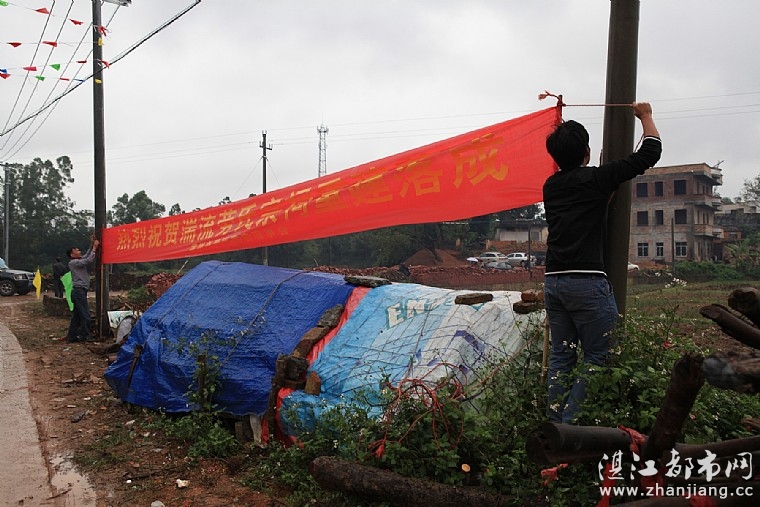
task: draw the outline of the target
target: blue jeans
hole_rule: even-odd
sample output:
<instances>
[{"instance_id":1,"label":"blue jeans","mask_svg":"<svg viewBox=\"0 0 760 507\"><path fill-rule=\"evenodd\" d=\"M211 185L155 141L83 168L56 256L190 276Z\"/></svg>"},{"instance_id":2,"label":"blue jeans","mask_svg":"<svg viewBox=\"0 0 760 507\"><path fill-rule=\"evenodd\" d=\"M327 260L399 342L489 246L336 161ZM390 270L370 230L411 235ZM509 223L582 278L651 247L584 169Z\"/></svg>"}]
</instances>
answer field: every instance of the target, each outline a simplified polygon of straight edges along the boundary
<instances>
[{"instance_id":1,"label":"blue jeans","mask_svg":"<svg viewBox=\"0 0 760 507\"><path fill-rule=\"evenodd\" d=\"M605 276L585 274L546 275L544 290L544 302L551 333L551 352L548 369L548 387L547 414L551 422L575 423L580 407L585 397L585 377L597 366L597 370L605 366L609 354L613 331L618 319L618 312L611 285ZM585 366L575 379L569 378L578 361L578 347L582 349Z\"/></svg>"},{"instance_id":2,"label":"blue jeans","mask_svg":"<svg viewBox=\"0 0 760 507\"><path fill-rule=\"evenodd\" d=\"M71 342L84 340L90 336L90 328L91 320L89 308L87 300L87 290L85 289L74 287L71 292L71 299L74 307L67 336L67 341Z\"/></svg>"}]
</instances>

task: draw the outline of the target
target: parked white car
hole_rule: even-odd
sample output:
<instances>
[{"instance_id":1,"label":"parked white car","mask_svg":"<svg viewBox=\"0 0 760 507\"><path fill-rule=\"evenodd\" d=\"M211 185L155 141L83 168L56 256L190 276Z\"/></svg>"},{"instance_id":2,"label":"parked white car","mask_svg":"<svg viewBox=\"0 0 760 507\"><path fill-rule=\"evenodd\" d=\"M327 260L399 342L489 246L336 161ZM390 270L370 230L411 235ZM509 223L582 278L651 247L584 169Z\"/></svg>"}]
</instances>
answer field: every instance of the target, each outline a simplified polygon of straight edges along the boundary
<instances>
[{"instance_id":1,"label":"parked white car","mask_svg":"<svg viewBox=\"0 0 760 507\"><path fill-rule=\"evenodd\" d=\"M515 267L528 267L529 261L531 265L536 265L536 257L532 255L529 257L527 253L523 252L516 252L508 254L506 259L508 263Z\"/></svg>"},{"instance_id":2,"label":"parked white car","mask_svg":"<svg viewBox=\"0 0 760 507\"><path fill-rule=\"evenodd\" d=\"M489 262L506 260L507 256L501 252L493 251L483 252L483 253L477 257L478 261L484 264Z\"/></svg>"}]
</instances>

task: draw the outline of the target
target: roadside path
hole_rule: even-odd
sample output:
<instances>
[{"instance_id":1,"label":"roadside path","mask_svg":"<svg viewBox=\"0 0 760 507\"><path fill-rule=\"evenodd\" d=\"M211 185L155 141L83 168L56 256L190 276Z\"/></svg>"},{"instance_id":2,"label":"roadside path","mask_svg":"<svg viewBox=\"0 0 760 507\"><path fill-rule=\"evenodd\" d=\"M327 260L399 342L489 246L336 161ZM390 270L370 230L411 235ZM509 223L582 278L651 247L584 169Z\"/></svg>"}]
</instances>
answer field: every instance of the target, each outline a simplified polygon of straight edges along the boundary
<instances>
[{"instance_id":1,"label":"roadside path","mask_svg":"<svg viewBox=\"0 0 760 507\"><path fill-rule=\"evenodd\" d=\"M56 502L51 499L52 493L47 467L43 457L36 425L32 412L28 391L28 383L22 350L15 336L4 323L0 323L0 506L53 506Z\"/></svg>"}]
</instances>

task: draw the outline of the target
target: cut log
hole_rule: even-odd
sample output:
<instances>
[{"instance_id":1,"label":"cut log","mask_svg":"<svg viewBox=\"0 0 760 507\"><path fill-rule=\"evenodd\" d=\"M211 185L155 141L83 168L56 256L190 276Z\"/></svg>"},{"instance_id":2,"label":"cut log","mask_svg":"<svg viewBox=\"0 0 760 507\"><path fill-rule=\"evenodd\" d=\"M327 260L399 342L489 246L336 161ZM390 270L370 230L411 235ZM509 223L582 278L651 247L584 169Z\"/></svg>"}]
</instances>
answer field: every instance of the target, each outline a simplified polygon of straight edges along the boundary
<instances>
[{"instance_id":1,"label":"cut log","mask_svg":"<svg viewBox=\"0 0 760 507\"><path fill-rule=\"evenodd\" d=\"M733 314L729 309L717 304L711 304L700 308L700 314L714 321L721 329L725 333L743 343L757 349L760 349L760 330L759 330L739 317Z\"/></svg>"},{"instance_id":2,"label":"cut log","mask_svg":"<svg viewBox=\"0 0 760 507\"><path fill-rule=\"evenodd\" d=\"M531 434L526 441L526 452L529 459L535 463L544 466L562 463L574 463L599 461L605 453L609 454L619 449L627 453L631 442L629 434L622 429L592 426L579 426L546 422L542 425L540 430Z\"/></svg>"},{"instance_id":3,"label":"cut log","mask_svg":"<svg viewBox=\"0 0 760 507\"><path fill-rule=\"evenodd\" d=\"M663 453L675 447L677 438L688 415L704 382L704 375L702 369L703 358L700 354L686 353L677 360L674 364L669 385L652 429L642 449L642 461L659 460Z\"/></svg>"},{"instance_id":4,"label":"cut log","mask_svg":"<svg viewBox=\"0 0 760 507\"><path fill-rule=\"evenodd\" d=\"M742 393L760 393L760 351L752 350L746 353L741 353L734 351L713 354L704 359L703 369L707 382L719 388L731 390Z\"/></svg>"},{"instance_id":5,"label":"cut log","mask_svg":"<svg viewBox=\"0 0 760 507\"><path fill-rule=\"evenodd\" d=\"M728 301L729 307L737 311L747 317L755 326L760 327L760 291L751 287L745 287L734 290L729 296Z\"/></svg>"},{"instance_id":6,"label":"cut log","mask_svg":"<svg viewBox=\"0 0 760 507\"><path fill-rule=\"evenodd\" d=\"M498 506L505 505L509 499L502 495L493 494L477 487L455 487L421 479L404 477L390 471L346 461L331 457L317 457L309 466L309 472L322 487L329 490L345 492L376 501L386 501L395 506L418 507L426 507L434 505L438 507Z\"/></svg>"}]
</instances>

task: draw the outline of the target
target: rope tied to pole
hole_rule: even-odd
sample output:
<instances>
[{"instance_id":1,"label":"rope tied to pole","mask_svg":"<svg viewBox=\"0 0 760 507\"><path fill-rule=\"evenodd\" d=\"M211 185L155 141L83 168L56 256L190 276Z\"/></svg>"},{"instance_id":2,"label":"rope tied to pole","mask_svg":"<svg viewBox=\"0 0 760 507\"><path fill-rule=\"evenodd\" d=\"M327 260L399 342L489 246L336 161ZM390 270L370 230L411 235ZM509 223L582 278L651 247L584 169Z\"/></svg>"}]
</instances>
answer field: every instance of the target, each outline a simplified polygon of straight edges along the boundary
<instances>
[{"instance_id":1,"label":"rope tied to pole","mask_svg":"<svg viewBox=\"0 0 760 507\"><path fill-rule=\"evenodd\" d=\"M538 97L539 100L543 100L549 97L555 97L558 101L557 107L631 107L632 104L628 103L601 103L593 104L595 103L579 104L568 104L563 101L562 95L557 95L545 90L544 92L539 94Z\"/></svg>"}]
</instances>

